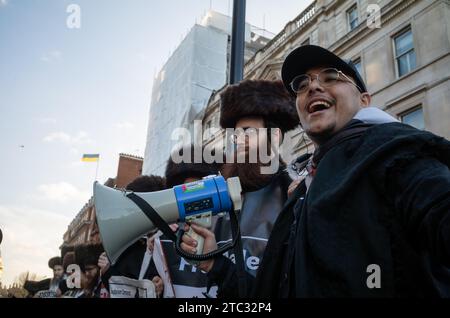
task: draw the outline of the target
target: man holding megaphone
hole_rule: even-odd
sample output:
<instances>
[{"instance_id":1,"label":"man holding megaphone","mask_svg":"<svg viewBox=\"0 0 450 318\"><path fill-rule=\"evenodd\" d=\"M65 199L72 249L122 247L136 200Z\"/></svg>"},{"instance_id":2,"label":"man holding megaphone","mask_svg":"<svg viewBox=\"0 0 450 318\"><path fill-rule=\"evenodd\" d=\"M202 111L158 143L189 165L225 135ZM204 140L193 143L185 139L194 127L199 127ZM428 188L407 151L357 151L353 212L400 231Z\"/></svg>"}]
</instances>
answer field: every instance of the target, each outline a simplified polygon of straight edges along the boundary
<instances>
[{"instance_id":1,"label":"man holding megaphone","mask_svg":"<svg viewBox=\"0 0 450 318\"><path fill-rule=\"evenodd\" d=\"M172 188L178 185L197 181L209 175L217 175L220 169L221 164L216 162L210 163L205 162L202 155L201 162L195 162L194 158L196 152L203 154L205 150L202 146L186 145L173 152L168 160L165 173L167 188ZM175 290L175 297L180 298L186 298L197 297L204 298L207 290L207 278L206 274L191 264L185 259L179 256L175 251L173 247L173 242L169 240L166 236L162 236L161 241L163 249L166 254ZM181 162L174 162L176 157L184 158ZM215 296L214 291L210 291L209 296Z\"/></svg>"},{"instance_id":2,"label":"man holding megaphone","mask_svg":"<svg viewBox=\"0 0 450 318\"><path fill-rule=\"evenodd\" d=\"M145 284L144 279L153 282L154 291L156 297L173 297L173 292L170 277L167 268L165 257L161 252L161 244L158 237L157 229L155 229L147 234L147 239L141 238L136 241L123 252L112 267L105 252L99 257L98 264L100 268L102 281L106 289L112 297L116 297L122 287L127 284L131 286L133 283L142 288L152 288L151 283ZM151 192L165 190L165 182L164 178L157 176L140 176L126 186L127 190L138 192ZM144 296L148 293L139 292ZM124 297L123 292L119 297Z\"/></svg>"},{"instance_id":3,"label":"man holding megaphone","mask_svg":"<svg viewBox=\"0 0 450 318\"><path fill-rule=\"evenodd\" d=\"M177 240L173 231L168 225L176 222L207 221L211 222L212 216L222 212L230 212L235 207L239 206L241 189L237 179L225 181L223 177L212 177L191 183L176 186L166 190L150 192L143 192L123 191L106 187L95 182L94 189L94 198L97 216L97 220L104 247L109 259L114 266L121 256L131 245L148 232L158 228L164 233L165 237L161 238L161 242L171 246L164 246L164 251L167 256L170 271L174 284L176 297L201 297L206 289L206 281L182 281L187 277L192 277L197 270L194 266L189 265L186 260L193 256L185 253L179 248L177 252L183 256L183 259L173 253L173 241ZM190 178L202 178L195 163L169 170L168 177L169 182L174 179L173 169L178 176L183 171L191 173ZM184 269L192 269L185 275L181 275ZM209 170L207 174L218 173Z\"/></svg>"}]
</instances>

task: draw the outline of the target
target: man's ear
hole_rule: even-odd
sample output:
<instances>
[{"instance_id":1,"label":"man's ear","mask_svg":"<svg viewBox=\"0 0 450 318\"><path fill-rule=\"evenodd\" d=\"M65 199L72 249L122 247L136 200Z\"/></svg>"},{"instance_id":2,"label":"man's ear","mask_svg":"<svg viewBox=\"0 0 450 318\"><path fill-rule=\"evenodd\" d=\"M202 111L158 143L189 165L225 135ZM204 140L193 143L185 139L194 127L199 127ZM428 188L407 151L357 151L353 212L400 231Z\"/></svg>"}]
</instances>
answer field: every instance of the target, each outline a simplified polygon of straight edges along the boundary
<instances>
[{"instance_id":1,"label":"man's ear","mask_svg":"<svg viewBox=\"0 0 450 318\"><path fill-rule=\"evenodd\" d=\"M365 92L360 94L360 101L361 107L365 108L370 106L371 102L371 95L369 93Z\"/></svg>"}]
</instances>

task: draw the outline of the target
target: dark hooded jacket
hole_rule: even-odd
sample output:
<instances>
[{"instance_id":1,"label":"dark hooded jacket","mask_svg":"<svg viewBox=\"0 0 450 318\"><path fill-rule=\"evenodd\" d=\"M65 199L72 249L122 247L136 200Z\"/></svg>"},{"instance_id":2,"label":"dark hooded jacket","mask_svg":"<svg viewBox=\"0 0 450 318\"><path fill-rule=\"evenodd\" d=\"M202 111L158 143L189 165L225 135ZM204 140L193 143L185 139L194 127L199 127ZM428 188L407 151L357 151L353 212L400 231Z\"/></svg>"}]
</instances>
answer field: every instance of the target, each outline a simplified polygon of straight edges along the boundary
<instances>
[{"instance_id":1,"label":"dark hooded jacket","mask_svg":"<svg viewBox=\"0 0 450 318\"><path fill-rule=\"evenodd\" d=\"M308 190L304 181L299 185L293 196L286 204L275 224L254 284L252 295L256 297L450 297L450 142L429 132L421 131L401 123L386 123L371 127L359 138L348 139L331 148L318 164L315 176Z\"/></svg>"},{"instance_id":2,"label":"dark hooded jacket","mask_svg":"<svg viewBox=\"0 0 450 318\"><path fill-rule=\"evenodd\" d=\"M244 261L244 267L248 275L248 279L247 286L251 287L259 265L263 257L267 242L270 236L275 222L287 199L287 194L288 188L292 180L284 169L280 169L273 177L270 183L259 190L243 193L243 206L241 211L238 215L238 219L240 226L240 231L242 238L242 245ZM236 270L230 259L235 259L234 249L222 256L216 259L212 269L208 274L208 286L217 284L218 288L217 296L220 298L238 296L238 287L236 275ZM218 219L214 232L219 247L232 240L229 216Z\"/></svg>"},{"instance_id":3,"label":"dark hooded jacket","mask_svg":"<svg viewBox=\"0 0 450 318\"><path fill-rule=\"evenodd\" d=\"M450 297L450 142L441 137L400 123L394 122L374 125L368 128L357 138L344 138L325 153L319 163L313 180L308 189L303 180L285 204L274 225L256 276L247 275L248 296L263 298L294 297ZM210 274L221 282L229 282L226 296L238 296L236 272L232 262L222 257L217 259Z\"/></svg>"}]
</instances>

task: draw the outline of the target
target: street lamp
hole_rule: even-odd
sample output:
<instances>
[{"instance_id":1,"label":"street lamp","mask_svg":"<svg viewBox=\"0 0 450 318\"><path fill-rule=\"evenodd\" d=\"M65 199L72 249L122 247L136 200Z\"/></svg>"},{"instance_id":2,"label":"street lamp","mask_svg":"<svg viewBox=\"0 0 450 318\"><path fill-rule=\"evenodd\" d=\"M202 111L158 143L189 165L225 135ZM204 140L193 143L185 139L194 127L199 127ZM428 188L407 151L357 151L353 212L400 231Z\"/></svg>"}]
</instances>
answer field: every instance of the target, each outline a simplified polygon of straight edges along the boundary
<instances>
[{"instance_id":1,"label":"street lamp","mask_svg":"<svg viewBox=\"0 0 450 318\"><path fill-rule=\"evenodd\" d=\"M231 49L230 74L230 84L237 83L243 79L244 59L245 35L245 20L246 0L233 0L233 9L232 26Z\"/></svg>"}]
</instances>

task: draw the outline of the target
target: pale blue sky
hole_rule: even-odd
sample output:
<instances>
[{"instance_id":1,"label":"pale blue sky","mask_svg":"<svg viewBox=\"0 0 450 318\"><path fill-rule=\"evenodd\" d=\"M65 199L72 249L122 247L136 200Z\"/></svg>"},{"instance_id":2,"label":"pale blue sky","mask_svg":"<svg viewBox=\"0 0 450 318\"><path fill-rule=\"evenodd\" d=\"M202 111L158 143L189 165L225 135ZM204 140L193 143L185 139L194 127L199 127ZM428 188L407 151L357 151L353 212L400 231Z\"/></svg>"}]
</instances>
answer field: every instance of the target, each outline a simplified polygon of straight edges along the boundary
<instances>
[{"instance_id":1,"label":"pale blue sky","mask_svg":"<svg viewBox=\"0 0 450 318\"><path fill-rule=\"evenodd\" d=\"M91 195L96 163L82 163L80 159L83 153L101 153L98 178L101 182L116 175L119 152L131 153L142 156L144 151L153 75L159 70L187 32L209 8L225 14L232 10L232 0L43 0L0 0L0 143L1 155L0 227L5 235L1 248L5 270L2 282L9 284L21 272L26 270L47 276L51 274L46 264L49 258L59 253L58 247L62 242L62 235L71 221ZM286 0L247 0L247 22L262 28L263 19L267 30L278 34L288 21L296 17L312 1ZM73 3L81 7L81 29L66 28L67 6Z\"/></svg>"}]
</instances>

